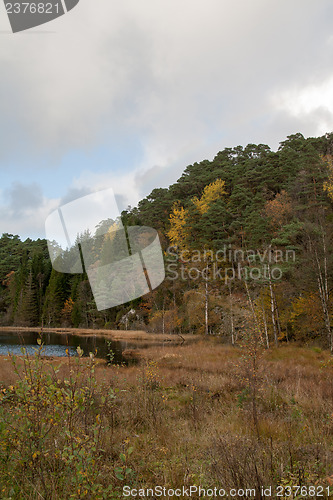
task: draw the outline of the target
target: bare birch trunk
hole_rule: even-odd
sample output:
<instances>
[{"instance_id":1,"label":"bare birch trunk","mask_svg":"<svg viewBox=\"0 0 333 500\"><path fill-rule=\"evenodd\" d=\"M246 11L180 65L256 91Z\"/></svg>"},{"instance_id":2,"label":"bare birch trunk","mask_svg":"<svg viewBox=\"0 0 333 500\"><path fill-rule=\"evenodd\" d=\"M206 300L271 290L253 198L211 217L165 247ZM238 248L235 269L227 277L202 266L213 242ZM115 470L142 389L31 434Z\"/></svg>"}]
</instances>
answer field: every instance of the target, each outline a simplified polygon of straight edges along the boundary
<instances>
[{"instance_id":1,"label":"bare birch trunk","mask_svg":"<svg viewBox=\"0 0 333 500\"><path fill-rule=\"evenodd\" d=\"M276 320L275 313L275 307L274 294L271 277L270 265L268 264L269 285L270 294L271 314L274 338L275 345L277 348L278 344L278 337Z\"/></svg>"},{"instance_id":2,"label":"bare birch trunk","mask_svg":"<svg viewBox=\"0 0 333 500\"><path fill-rule=\"evenodd\" d=\"M236 344L235 343L234 328L233 311L232 298L231 289L231 285L229 282L229 289L230 307L230 311L231 329L231 337L232 345Z\"/></svg>"},{"instance_id":3,"label":"bare birch trunk","mask_svg":"<svg viewBox=\"0 0 333 500\"><path fill-rule=\"evenodd\" d=\"M208 335L208 280L206 276L205 285L205 334Z\"/></svg>"},{"instance_id":4,"label":"bare birch trunk","mask_svg":"<svg viewBox=\"0 0 333 500\"><path fill-rule=\"evenodd\" d=\"M317 278L318 288L324 319L327 335L329 348L332 354L333 352L333 340L332 335L331 320L328 306L329 302L328 274L327 269L327 259L326 244L323 229L321 225L322 233L322 238L324 257L324 272L322 269L319 259L317 250L312 248L313 246L310 237L308 237L310 246L310 250L313 251L315 258L317 270Z\"/></svg>"},{"instance_id":5,"label":"bare birch trunk","mask_svg":"<svg viewBox=\"0 0 333 500\"><path fill-rule=\"evenodd\" d=\"M267 347L269 350L269 342L268 329L267 324L266 315L263 302L262 301L262 305L263 319L264 327L266 342Z\"/></svg>"}]
</instances>

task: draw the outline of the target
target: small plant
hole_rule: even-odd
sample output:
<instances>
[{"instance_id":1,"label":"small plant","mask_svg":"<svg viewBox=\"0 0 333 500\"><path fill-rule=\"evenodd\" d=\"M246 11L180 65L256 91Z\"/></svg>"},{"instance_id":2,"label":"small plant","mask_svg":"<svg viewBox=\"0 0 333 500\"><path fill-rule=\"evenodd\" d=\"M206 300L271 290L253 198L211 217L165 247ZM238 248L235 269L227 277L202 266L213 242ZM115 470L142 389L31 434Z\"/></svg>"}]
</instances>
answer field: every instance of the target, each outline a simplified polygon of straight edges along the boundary
<instances>
[{"instance_id":1,"label":"small plant","mask_svg":"<svg viewBox=\"0 0 333 500\"><path fill-rule=\"evenodd\" d=\"M245 401L249 401L251 405L251 412L254 431L258 440L260 440L260 431L258 405L258 399L261 382L260 367L260 362L262 358L263 348L263 340L259 329L255 328L251 331L244 331L243 334L242 345L243 353L240 364L238 365L240 369L240 381L245 387L238 399L238 407L242 408Z\"/></svg>"},{"instance_id":2,"label":"small plant","mask_svg":"<svg viewBox=\"0 0 333 500\"><path fill-rule=\"evenodd\" d=\"M157 362L153 360L151 360L147 362L145 369L145 376L146 384L149 389L154 390L158 389L160 385L160 380L158 366Z\"/></svg>"},{"instance_id":3,"label":"small plant","mask_svg":"<svg viewBox=\"0 0 333 500\"><path fill-rule=\"evenodd\" d=\"M102 453L102 434L107 423L102 417L113 404L115 396L113 391L96 382L95 375L95 359L93 354L86 360L82 360L83 350L77 349L78 356L74 359L68 356L69 377L61 379L59 375L59 367L48 369L43 356L43 347L39 341L39 347L32 358L22 348L23 368L16 357L12 355L12 363L18 378L17 383L3 390L0 397L1 406L0 413L0 453L2 493L22 498L30 498L31 488L42 498L68 498L67 492L71 491L71 498L109 498L110 485L103 485L103 478L99 469ZM13 477L22 479L18 482L11 481Z\"/></svg>"},{"instance_id":4,"label":"small plant","mask_svg":"<svg viewBox=\"0 0 333 500\"><path fill-rule=\"evenodd\" d=\"M131 480L134 474L134 472L128 465L128 460L134 449L133 447L129 447L127 451L128 452L124 452L120 453L119 457L122 464L122 465L115 467L115 474L117 478L121 481L128 480L126 481Z\"/></svg>"},{"instance_id":5,"label":"small plant","mask_svg":"<svg viewBox=\"0 0 333 500\"><path fill-rule=\"evenodd\" d=\"M108 362L107 364L110 365L114 364L115 357L115 353L112 349L112 342L110 341L106 341L107 346L108 350L107 354Z\"/></svg>"},{"instance_id":6,"label":"small plant","mask_svg":"<svg viewBox=\"0 0 333 500\"><path fill-rule=\"evenodd\" d=\"M249 398L250 394L250 390L248 386L241 391L241 392L237 394L237 407L239 408L243 408L245 402L247 402Z\"/></svg>"}]
</instances>

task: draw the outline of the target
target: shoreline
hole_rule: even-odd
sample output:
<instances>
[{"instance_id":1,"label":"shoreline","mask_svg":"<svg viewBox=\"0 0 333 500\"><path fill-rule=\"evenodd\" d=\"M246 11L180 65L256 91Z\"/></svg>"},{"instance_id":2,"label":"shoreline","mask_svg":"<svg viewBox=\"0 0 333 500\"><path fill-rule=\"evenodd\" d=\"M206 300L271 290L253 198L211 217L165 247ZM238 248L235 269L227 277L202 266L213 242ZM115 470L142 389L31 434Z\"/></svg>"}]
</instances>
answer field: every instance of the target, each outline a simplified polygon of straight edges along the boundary
<instances>
[{"instance_id":1,"label":"shoreline","mask_svg":"<svg viewBox=\"0 0 333 500\"><path fill-rule=\"evenodd\" d=\"M193 340L196 336L188 334L185 334L180 337L178 334L173 334L149 333L142 330L115 330L99 329L77 328L66 328L56 327L52 328L48 327L28 327L6 326L0 326L0 332L34 332L53 333L66 335L89 336L95 336L108 338L117 341L125 340L160 341L183 342L183 340Z\"/></svg>"}]
</instances>

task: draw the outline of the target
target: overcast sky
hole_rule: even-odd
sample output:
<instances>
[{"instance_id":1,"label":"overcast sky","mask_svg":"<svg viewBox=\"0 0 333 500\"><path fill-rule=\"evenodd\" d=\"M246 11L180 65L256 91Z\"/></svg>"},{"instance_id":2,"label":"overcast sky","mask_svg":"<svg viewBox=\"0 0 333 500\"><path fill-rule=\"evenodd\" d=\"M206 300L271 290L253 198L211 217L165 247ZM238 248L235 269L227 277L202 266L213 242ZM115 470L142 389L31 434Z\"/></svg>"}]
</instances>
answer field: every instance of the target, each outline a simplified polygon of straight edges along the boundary
<instances>
[{"instance_id":1,"label":"overcast sky","mask_svg":"<svg viewBox=\"0 0 333 500\"><path fill-rule=\"evenodd\" d=\"M0 4L0 231L27 237L44 237L44 224L46 216L59 205L95 190L112 187L118 197L121 209L134 204L155 187L167 186L176 181L188 164L205 159L212 159L220 149L251 143L265 143L275 150L288 134L300 132L307 136L317 136L333 130L333 2L328 0L142 0L83 0L68 14L40 27L12 35L3 3Z\"/></svg>"}]
</instances>

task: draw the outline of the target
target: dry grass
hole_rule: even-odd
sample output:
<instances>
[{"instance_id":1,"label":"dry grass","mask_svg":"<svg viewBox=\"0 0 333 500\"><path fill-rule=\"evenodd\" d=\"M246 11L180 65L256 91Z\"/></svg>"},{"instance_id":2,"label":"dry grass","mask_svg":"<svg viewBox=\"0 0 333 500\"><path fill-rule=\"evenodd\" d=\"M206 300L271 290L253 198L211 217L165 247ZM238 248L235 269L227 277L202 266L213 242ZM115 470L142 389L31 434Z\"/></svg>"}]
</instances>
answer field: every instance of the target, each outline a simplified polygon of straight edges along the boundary
<instances>
[{"instance_id":1,"label":"dry grass","mask_svg":"<svg viewBox=\"0 0 333 500\"><path fill-rule=\"evenodd\" d=\"M43 331L44 333L71 334L79 336L91 336L104 337L113 340L125 340L160 341L158 342L166 341L182 343L182 339L193 340L193 335L182 335L182 337L175 334L171 335L158 333L156 334L147 332L143 330L118 330L98 329L76 328L64 328L28 327L0 326L0 331L9 332L30 332Z\"/></svg>"},{"instance_id":2,"label":"dry grass","mask_svg":"<svg viewBox=\"0 0 333 500\"><path fill-rule=\"evenodd\" d=\"M101 462L104 484L114 484L114 491L120 491L124 482L114 477L112 470L119 462L119 454L133 446L133 451L127 463L133 471L132 484L136 487L153 487L158 484L172 487L199 484L204 487L215 486L226 488L255 488L260 484L265 486L281 484L328 484L333 473L333 362L328 352L292 347L284 347L264 352L259 356L256 377L258 422L259 436L253 420L253 396L249 382L248 350L222 345L216 341L203 341L194 344L179 346L150 347L144 350L144 356L137 365L127 367L119 366L108 367L102 359L98 361L95 371L98 384L119 390L112 411L106 416L102 439L103 456ZM8 357L2 359L0 365L0 379L7 385L12 384L15 376ZM58 376L62 379L69 376L71 367L66 359L46 361L46 366L60 365Z\"/></svg>"}]
</instances>

